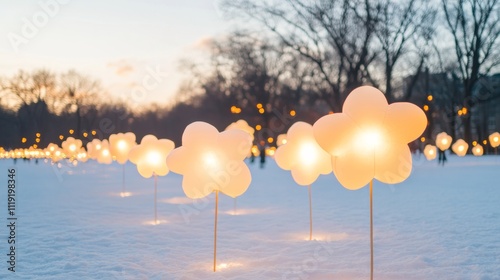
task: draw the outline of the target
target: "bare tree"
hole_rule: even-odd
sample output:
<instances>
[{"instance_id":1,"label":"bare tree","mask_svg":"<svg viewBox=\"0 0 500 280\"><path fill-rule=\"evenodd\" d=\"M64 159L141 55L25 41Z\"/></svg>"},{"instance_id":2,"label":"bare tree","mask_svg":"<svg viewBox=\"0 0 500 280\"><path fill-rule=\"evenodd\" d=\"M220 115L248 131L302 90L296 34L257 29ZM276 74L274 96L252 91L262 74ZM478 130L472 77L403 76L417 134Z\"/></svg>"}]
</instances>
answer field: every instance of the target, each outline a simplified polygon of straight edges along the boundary
<instances>
[{"instance_id":1,"label":"bare tree","mask_svg":"<svg viewBox=\"0 0 500 280\"><path fill-rule=\"evenodd\" d=\"M87 113L92 112L96 113L96 106L98 103L99 93L103 94L102 90L97 82L86 76L80 74L73 70L71 70L61 75L60 82L60 96L61 100L65 100L61 103L65 106L65 111L70 112L74 112L76 120L76 130L75 128L76 135L80 135L85 120L84 118Z\"/></svg>"},{"instance_id":2,"label":"bare tree","mask_svg":"<svg viewBox=\"0 0 500 280\"><path fill-rule=\"evenodd\" d=\"M463 106L468 110L465 112L471 112L471 108L475 106L478 102L473 95L473 91L479 79L482 75L486 75L493 69L500 64L500 47L499 43L500 29L500 13L498 0L442 0L442 6L446 21L446 27L452 36L461 80L463 85L464 97L464 102ZM472 140L471 121L471 113L463 115L465 140L469 142Z\"/></svg>"}]
</instances>

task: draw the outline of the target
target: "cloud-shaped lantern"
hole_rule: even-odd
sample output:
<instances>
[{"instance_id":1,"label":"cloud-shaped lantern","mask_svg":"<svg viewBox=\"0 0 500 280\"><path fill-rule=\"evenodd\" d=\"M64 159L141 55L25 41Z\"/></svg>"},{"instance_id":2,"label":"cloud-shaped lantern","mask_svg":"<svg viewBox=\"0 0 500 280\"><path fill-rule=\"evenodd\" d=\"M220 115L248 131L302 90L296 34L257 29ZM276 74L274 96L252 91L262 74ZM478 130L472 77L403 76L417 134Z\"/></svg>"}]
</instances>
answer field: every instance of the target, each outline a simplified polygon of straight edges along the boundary
<instances>
[{"instance_id":1,"label":"cloud-shaped lantern","mask_svg":"<svg viewBox=\"0 0 500 280\"><path fill-rule=\"evenodd\" d=\"M82 146L82 142L80 139L76 139L72 137L68 137L65 141L62 142L62 148L67 157L74 157L79 153L80 149Z\"/></svg>"},{"instance_id":2,"label":"cloud-shaped lantern","mask_svg":"<svg viewBox=\"0 0 500 280\"><path fill-rule=\"evenodd\" d=\"M437 152L437 147L429 144L425 146L424 150L424 154L427 160L431 161L432 160L436 158Z\"/></svg>"},{"instance_id":3,"label":"cloud-shaped lantern","mask_svg":"<svg viewBox=\"0 0 500 280\"><path fill-rule=\"evenodd\" d=\"M489 136L489 140L490 144L493 148L500 146L500 133L498 132L494 132Z\"/></svg>"},{"instance_id":4,"label":"cloud-shaped lantern","mask_svg":"<svg viewBox=\"0 0 500 280\"><path fill-rule=\"evenodd\" d=\"M135 134L131 132L125 133L112 134L109 138L110 150L112 157L114 157L117 162L121 164L125 164L127 162L130 150L137 145L136 142L136 138Z\"/></svg>"},{"instance_id":5,"label":"cloud-shaped lantern","mask_svg":"<svg viewBox=\"0 0 500 280\"><path fill-rule=\"evenodd\" d=\"M275 159L279 167L285 170L291 170L292 176L296 183L303 186L311 185L318 178L320 174L327 174L332 172L331 156L321 148L314 137L312 125L304 122L295 122L289 129L287 135L287 140L286 144L279 146L274 156Z\"/></svg>"},{"instance_id":6,"label":"cloud-shaped lantern","mask_svg":"<svg viewBox=\"0 0 500 280\"><path fill-rule=\"evenodd\" d=\"M452 146L452 148L453 152L459 156L465 156L467 152L469 145L462 139L458 139Z\"/></svg>"},{"instance_id":7,"label":"cloud-shaped lantern","mask_svg":"<svg viewBox=\"0 0 500 280\"><path fill-rule=\"evenodd\" d=\"M146 178L150 178L154 174L160 176L166 176L169 172L169 168L167 165L166 159L169 153L173 150L175 146L174 142L168 139L159 139L153 135L145 135L142 139L140 144L131 149L128 156L130 161L135 164L140 175Z\"/></svg>"},{"instance_id":8,"label":"cloud-shaped lantern","mask_svg":"<svg viewBox=\"0 0 500 280\"><path fill-rule=\"evenodd\" d=\"M394 103L389 105L384 95L378 89L368 86L362 86L352 91L346 99L343 108L343 112L327 115L319 119L313 126L314 135L320 146L332 156L332 163L334 174L342 185L347 189L356 190L366 185L374 178L382 182L392 184L402 182L410 175L412 167L412 160L408 143L413 141L421 135L427 124L427 119L424 112L414 104L403 102Z\"/></svg>"},{"instance_id":9,"label":"cloud-shaped lantern","mask_svg":"<svg viewBox=\"0 0 500 280\"><path fill-rule=\"evenodd\" d=\"M167 159L167 163L171 171L183 175L182 187L187 197L194 199L204 197L215 191L219 191L229 196L234 198L244 193L250 184L251 180L251 175L249 169L243 161L247 155L251 147L252 141L249 134L237 129L227 130L221 133L214 127L207 123L198 121L190 124L186 127L182 136L182 146L177 148L171 152Z\"/></svg>"},{"instance_id":10,"label":"cloud-shaped lantern","mask_svg":"<svg viewBox=\"0 0 500 280\"><path fill-rule=\"evenodd\" d=\"M484 150L482 146L483 145L478 144L472 148L472 152L474 156L482 156L484 152Z\"/></svg>"}]
</instances>

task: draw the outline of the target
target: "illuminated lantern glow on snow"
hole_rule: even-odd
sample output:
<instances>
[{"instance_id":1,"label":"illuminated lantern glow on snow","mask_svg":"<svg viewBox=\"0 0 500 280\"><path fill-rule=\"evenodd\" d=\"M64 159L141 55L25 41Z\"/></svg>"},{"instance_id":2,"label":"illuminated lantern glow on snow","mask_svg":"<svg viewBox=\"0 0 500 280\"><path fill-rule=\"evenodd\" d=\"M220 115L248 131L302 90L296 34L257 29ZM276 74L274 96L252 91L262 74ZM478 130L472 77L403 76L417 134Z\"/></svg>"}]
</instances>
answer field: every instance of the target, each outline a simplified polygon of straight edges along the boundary
<instances>
[{"instance_id":1,"label":"illuminated lantern glow on snow","mask_svg":"<svg viewBox=\"0 0 500 280\"><path fill-rule=\"evenodd\" d=\"M89 158L92 159L97 160L97 158L99 154L102 147L102 141L98 139L93 139L92 141L87 143L87 153Z\"/></svg>"},{"instance_id":2,"label":"illuminated lantern glow on snow","mask_svg":"<svg viewBox=\"0 0 500 280\"><path fill-rule=\"evenodd\" d=\"M192 123L186 127L182 136L182 146L177 148L171 152L167 159L167 163L173 172L183 175L182 187L187 197L195 199L204 197L215 191L214 247L213 270L215 273L217 267L216 264L218 201L219 191L233 198L237 197L244 193L250 185L251 179L250 170L244 162L244 160L252 146L252 137L247 133L238 129L227 130L223 132L219 132L215 127L207 123L198 121Z\"/></svg>"},{"instance_id":3,"label":"illuminated lantern glow on snow","mask_svg":"<svg viewBox=\"0 0 500 280\"><path fill-rule=\"evenodd\" d=\"M110 151L112 156L118 163L123 164L127 162L130 150L137 145L136 142L136 138L135 134L131 132L123 133L114 134L110 135L109 139Z\"/></svg>"},{"instance_id":4,"label":"illuminated lantern glow on snow","mask_svg":"<svg viewBox=\"0 0 500 280\"><path fill-rule=\"evenodd\" d=\"M498 148L496 147L500 146L500 133L498 132L494 132L489 136L489 140L490 144L493 148Z\"/></svg>"},{"instance_id":5,"label":"illuminated lantern glow on snow","mask_svg":"<svg viewBox=\"0 0 500 280\"><path fill-rule=\"evenodd\" d=\"M437 147L429 144L425 146L424 150L424 154L427 160L431 161L432 160L436 158L437 152Z\"/></svg>"},{"instance_id":6,"label":"illuminated lantern glow on snow","mask_svg":"<svg viewBox=\"0 0 500 280\"><path fill-rule=\"evenodd\" d=\"M317 121L313 127L314 135L320 146L332 156L333 172L341 184L347 189L356 190L366 185L374 178L384 183L393 184L402 182L410 175L412 167L412 159L408 144L418 138L424 130L427 124L427 119L423 110L413 104L405 102L398 102L389 105L383 93L374 87L364 86L356 89L347 97L343 106L343 112L324 116Z\"/></svg>"},{"instance_id":7,"label":"illuminated lantern glow on snow","mask_svg":"<svg viewBox=\"0 0 500 280\"><path fill-rule=\"evenodd\" d=\"M412 158L408 144L418 138L423 132L427 125L427 119L425 114L420 108L413 104L405 102L393 103L389 105L383 93L374 87L363 86L353 90L347 97L343 105L342 113L327 115L319 119L313 126L314 135L320 146L332 156L332 165L334 174L343 187L352 190L358 189L369 183L370 207L370 219L371 279L373 279L373 207L372 198L373 178L388 184L400 183L409 177L412 167Z\"/></svg>"},{"instance_id":8,"label":"illuminated lantern glow on snow","mask_svg":"<svg viewBox=\"0 0 500 280\"><path fill-rule=\"evenodd\" d=\"M160 176L166 176L170 171L166 161L168 154L173 150L175 146L174 142L168 139L159 139L153 135L145 135L142 139L140 144L131 149L128 156L131 162L135 164L140 175L146 178L150 178L154 174Z\"/></svg>"},{"instance_id":9,"label":"illuminated lantern glow on snow","mask_svg":"<svg viewBox=\"0 0 500 280\"><path fill-rule=\"evenodd\" d=\"M296 122L289 128L287 135L287 144L279 146L274 157L279 167L285 170L290 170L293 178L298 185L305 186L311 185L321 174L325 175L332 172L331 156L321 148L314 138L312 125L304 122Z\"/></svg>"},{"instance_id":10,"label":"illuminated lantern glow on snow","mask_svg":"<svg viewBox=\"0 0 500 280\"><path fill-rule=\"evenodd\" d=\"M182 187L186 196L193 199L202 198L215 191L219 191L229 196L234 198L244 193L247 189L251 181L251 177L249 169L243 161L247 155L252 146L252 141L249 134L237 129L224 131L219 133L217 129L208 123L202 122L194 122L187 126L182 136L182 146L177 148L171 152L167 159L167 163L171 171L183 175Z\"/></svg>"},{"instance_id":11,"label":"illuminated lantern glow on snow","mask_svg":"<svg viewBox=\"0 0 500 280\"><path fill-rule=\"evenodd\" d=\"M76 139L72 137L68 137L65 141L62 142L62 145L61 145L64 152L68 157L75 157L78 153L80 149L82 146L82 141L78 139Z\"/></svg>"},{"instance_id":12,"label":"illuminated lantern glow on snow","mask_svg":"<svg viewBox=\"0 0 500 280\"><path fill-rule=\"evenodd\" d=\"M484 151L482 146L479 144L478 144L472 148L472 152L474 156L482 156Z\"/></svg>"},{"instance_id":13,"label":"illuminated lantern glow on snow","mask_svg":"<svg viewBox=\"0 0 500 280\"><path fill-rule=\"evenodd\" d=\"M291 171L292 176L296 183L302 186L308 186L310 215L310 229L309 240L312 240L312 214L311 191L311 185L321 174L325 175L332 172L331 156L319 146L314 137L313 128L310 124L303 122L295 122L289 129L287 133L287 143L279 146L274 156L277 164L282 169Z\"/></svg>"},{"instance_id":14,"label":"illuminated lantern glow on snow","mask_svg":"<svg viewBox=\"0 0 500 280\"><path fill-rule=\"evenodd\" d=\"M436 146L442 151L448 150L452 143L452 137L450 136L445 132L440 132L442 133L437 134L436 139Z\"/></svg>"},{"instance_id":15,"label":"illuminated lantern glow on snow","mask_svg":"<svg viewBox=\"0 0 500 280\"><path fill-rule=\"evenodd\" d=\"M468 150L469 145L462 139L458 139L452 146L452 151L459 156L465 156Z\"/></svg>"},{"instance_id":16,"label":"illuminated lantern glow on snow","mask_svg":"<svg viewBox=\"0 0 500 280\"><path fill-rule=\"evenodd\" d=\"M111 153L109 147L109 143L107 139L105 139L95 146L96 150L97 156L96 158L98 163L103 164L111 164L112 162L112 158Z\"/></svg>"}]
</instances>

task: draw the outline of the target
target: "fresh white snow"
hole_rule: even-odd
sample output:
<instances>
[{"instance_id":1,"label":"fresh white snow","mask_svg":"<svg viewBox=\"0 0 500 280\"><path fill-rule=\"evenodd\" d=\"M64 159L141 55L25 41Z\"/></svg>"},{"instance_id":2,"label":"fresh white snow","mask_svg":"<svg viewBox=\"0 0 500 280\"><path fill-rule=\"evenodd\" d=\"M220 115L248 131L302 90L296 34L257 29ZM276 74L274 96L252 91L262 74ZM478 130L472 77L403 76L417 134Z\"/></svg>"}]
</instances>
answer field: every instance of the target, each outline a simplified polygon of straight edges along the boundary
<instances>
[{"instance_id":1,"label":"fresh white snow","mask_svg":"<svg viewBox=\"0 0 500 280\"><path fill-rule=\"evenodd\" d=\"M212 273L214 210L214 195L195 201L185 198L181 186L181 176L171 173L158 179L158 214L161 224L153 225L153 206L154 180L141 178L132 163L126 163L126 189L132 196L122 197L122 166L118 164L100 165L93 161L73 167L21 161L0 160L0 180L0 212L3 225L0 231L0 279L369 279L370 265L368 187L352 192L340 186L333 175L321 176L312 187L314 240L309 242L309 209L307 188L296 185L289 172L280 170L271 159L265 169L259 169L258 164L250 165L253 179L248 191L236 200L238 215L233 215L234 199L221 194L219 204L218 244L217 248L219 271ZM374 182L375 279L500 279L500 156L464 157L449 156L447 165L441 168L436 161L428 162L423 157L415 157L412 175L405 182L392 186ZM17 261L15 274L7 270L7 173L9 167L17 168Z\"/></svg>"}]
</instances>

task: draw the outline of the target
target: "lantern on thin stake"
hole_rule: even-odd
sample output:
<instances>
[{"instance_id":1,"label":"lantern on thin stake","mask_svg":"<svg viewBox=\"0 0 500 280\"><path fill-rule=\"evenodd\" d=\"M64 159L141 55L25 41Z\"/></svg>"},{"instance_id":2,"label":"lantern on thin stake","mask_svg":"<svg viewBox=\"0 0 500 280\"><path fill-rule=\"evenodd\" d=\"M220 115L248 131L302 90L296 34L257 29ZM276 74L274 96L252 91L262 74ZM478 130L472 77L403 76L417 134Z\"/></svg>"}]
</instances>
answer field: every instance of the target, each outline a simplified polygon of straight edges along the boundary
<instances>
[{"instance_id":1,"label":"lantern on thin stake","mask_svg":"<svg viewBox=\"0 0 500 280\"><path fill-rule=\"evenodd\" d=\"M498 145L499 147L500 145L500 133L498 132L494 132L489 136L489 140L490 144L495 150L495 154L497 154Z\"/></svg>"},{"instance_id":2,"label":"lantern on thin stake","mask_svg":"<svg viewBox=\"0 0 500 280\"><path fill-rule=\"evenodd\" d=\"M248 124L245 120L241 119L237 121L232 123L225 129L226 131L236 129L243 131L247 133L248 133L251 138L251 141L255 140L254 139L254 135L255 129ZM233 215L237 215L237 197L233 198ZM247 157L252 157L253 154L251 149L253 145L248 145L248 150Z\"/></svg>"},{"instance_id":3,"label":"lantern on thin stake","mask_svg":"<svg viewBox=\"0 0 500 280\"><path fill-rule=\"evenodd\" d=\"M145 135L142 139L140 144L131 149L128 156L130 161L135 164L140 175L146 178L154 177L154 224L158 224L157 211L157 176L166 176L170 171L167 165L166 159L169 153L173 150L175 146L174 142L168 139L159 139L153 135Z\"/></svg>"},{"instance_id":4,"label":"lantern on thin stake","mask_svg":"<svg viewBox=\"0 0 500 280\"><path fill-rule=\"evenodd\" d=\"M478 144L472 148L472 152L474 156L482 156L484 152L484 150L482 146L483 145Z\"/></svg>"},{"instance_id":5,"label":"lantern on thin stake","mask_svg":"<svg viewBox=\"0 0 500 280\"><path fill-rule=\"evenodd\" d=\"M87 153L89 158L92 159L97 160L97 158L99 154L102 147L102 144L101 140L97 139L93 139L92 141L87 143Z\"/></svg>"},{"instance_id":6,"label":"lantern on thin stake","mask_svg":"<svg viewBox=\"0 0 500 280\"><path fill-rule=\"evenodd\" d=\"M238 130L229 130L219 133L217 129L208 123L202 122L194 122L186 127L182 136L182 146L177 148L171 152L167 159L167 163L170 169L174 172L183 175L182 187L187 197L194 199L205 197L211 193L215 193L214 249L214 254L213 271L216 271L217 226L218 210L218 203L219 191L233 198L240 196L246 191L251 181L251 175L247 166L244 162L252 141L248 133Z\"/></svg>"},{"instance_id":7,"label":"lantern on thin stake","mask_svg":"<svg viewBox=\"0 0 500 280\"><path fill-rule=\"evenodd\" d=\"M373 211L372 194L373 178L385 183L392 184L403 182L410 175L412 167L411 153L408 144L418 138L425 129L427 122L426 114L420 108L413 104L405 102L398 102L389 105L383 93L377 89L369 86L362 86L352 91L345 100L342 113L327 115L319 119L313 126L314 135L320 146L332 156L332 165L335 176L344 187L351 190L359 189L369 183L370 210L371 278L373 280Z\"/></svg>"},{"instance_id":8,"label":"lantern on thin stake","mask_svg":"<svg viewBox=\"0 0 500 280\"><path fill-rule=\"evenodd\" d=\"M426 159L430 161L435 159L437 154L437 147L429 144L425 146L424 150L424 154L426 158Z\"/></svg>"},{"instance_id":9,"label":"lantern on thin stake","mask_svg":"<svg viewBox=\"0 0 500 280\"><path fill-rule=\"evenodd\" d=\"M82 141L78 139L76 139L72 137L68 137L65 141L62 142L62 145L61 145L64 152L68 158L73 158L77 155L80 150L80 149L82 146Z\"/></svg>"},{"instance_id":10,"label":"lantern on thin stake","mask_svg":"<svg viewBox=\"0 0 500 280\"><path fill-rule=\"evenodd\" d=\"M452 148L453 152L459 156L465 156L467 152L469 145L462 139L458 139L452 146Z\"/></svg>"},{"instance_id":11,"label":"lantern on thin stake","mask_svg":"<svg viewBox=\"0 0 500 280\"><path fill-rule=\"evenodd\" d=\"M452 137L450 136L445 132L440 132L442 133L437 134L436 139L436 146L442 151L448 150L452 143Z\"/></svg>"},{"instance_id":12,"label":"lantern on thin stake","mask_svg":"<svg viewBox=\"0 0 500 280\"><path fill-rule=\"evenodd\" d=\"M99 147L99 150L96 151L97 155L97 162L101 164L111 164L112 162L112 158L109 146L109 143L107 139L100 141L100 144L96 147Z\"/></svg>"},{"instance_id":13,"label":"lantern on thin stake","mask_svg":"<svg viewBox=\"0 0 500 280\"><path fill-rule=\"evenodd\" d=\"M121 195L122 197L130 195L125 190L125 164L128 160L129 153L132 148L136 146L136 138L135 134L131 132L123 133L114 134L110 135L109 139L110 145L110 151L112 156L118 163L122 165L122 188Z\"/></svg>"},{"instance_id":14,"label":"lantern on thin stake","mask_svg":"<svg viewBox=\"0 0 500 280\"><path fill-rule=\"evenodd\" d=\"M316 181L320 174L326 175L332 172L331 155L324 151L317 143L313 133L313 128L310 124L303 122L295 122L289 129L287 133L287 143L279 146L274 156L275 160L279 167L285 170L291 170L292 176L296 183L302 186L308 186L310 218L310 227L309 240L312 240L312 209L311 184Z\"/></svg>"}]
</instances>

